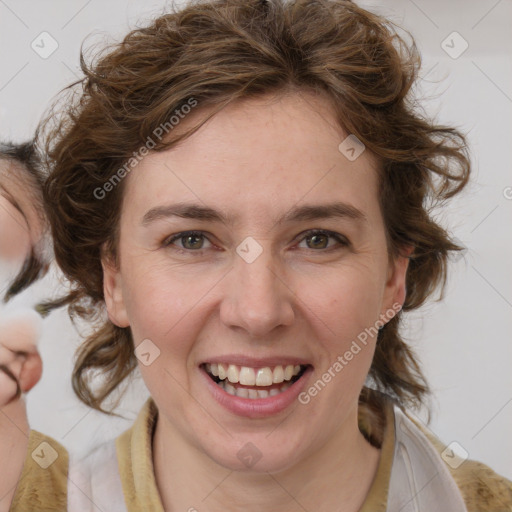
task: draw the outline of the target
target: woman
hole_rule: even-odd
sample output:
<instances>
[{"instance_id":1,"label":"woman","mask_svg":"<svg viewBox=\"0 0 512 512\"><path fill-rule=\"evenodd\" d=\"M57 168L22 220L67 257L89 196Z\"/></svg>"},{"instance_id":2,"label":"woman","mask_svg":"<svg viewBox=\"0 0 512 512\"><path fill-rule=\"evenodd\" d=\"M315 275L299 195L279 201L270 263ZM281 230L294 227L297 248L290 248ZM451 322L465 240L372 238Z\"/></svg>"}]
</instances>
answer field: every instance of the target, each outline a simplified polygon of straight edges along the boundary
<instances>
[{"instance_id":1,"label":"woman","mask_svg":"<svg viewBox=\"0 0 512 512\"><path fill-rule=\"evenodd\" d=\"M0 481L0 511L8 511L17 487L18 496L27 491L32 497L41 496L54 507L65 507L66 500L67 452L60 444L29 427L24 394L34 387L40 379L42 371L42 363L37 346L41 328L41 317L34 311L32 301L23 292L47 272L50 259L47 248L48 236L44 213L42 193L42 181L36 149L31 141L22 144L0 143L0 290L1 294L0 309L0 458L3 462ZM23 476L30 474L30 479L36 479L40 488L35 491L17 483L30 480ZM46 463L56 455L59 460L49 468ZM63 493L55 485L57 481L61 481ZM24 462L27 455L34 454L34 458Z\"/></svg>"},{"instance_id":2,"label":"woman","mask_svg":"<svg viewBox=\"0 0 512 512\"><path fill-rule=\"evenodd\" d=\"M409 95L419 64L418 52L395 35L389 23L349 2L275 2L234 0L194 4L133 32L92 65L83 64L82 92L56 125L46 125L48 165L51 171L44 190L58 263L74 287L67 299L72 315L94 321L95 329L79 350L73 377L74 390L87 405L100 410L137 365L152 396L129 431L69 468L69 510L341 510L345 511L416 510L492 510L512 508L512 484L483 465L468 461L453 470L439 454L446 447L404 414L406 408L421 404L428 390L416 359L399 334L402 312L417 309L445 280L448 254L461 249L429 215L428 204L452 198L468 183L469 167L464 137L454 129L431 124L415 113Z\"/></svg>"}]
</instances>

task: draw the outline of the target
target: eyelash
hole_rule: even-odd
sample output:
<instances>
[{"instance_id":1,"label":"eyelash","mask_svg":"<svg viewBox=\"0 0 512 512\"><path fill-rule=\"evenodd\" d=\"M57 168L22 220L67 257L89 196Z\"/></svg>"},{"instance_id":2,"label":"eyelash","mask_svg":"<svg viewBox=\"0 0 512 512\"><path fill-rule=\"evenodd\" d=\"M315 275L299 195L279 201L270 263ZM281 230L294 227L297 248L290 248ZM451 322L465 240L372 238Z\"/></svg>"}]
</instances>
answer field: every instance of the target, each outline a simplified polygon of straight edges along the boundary
<instances>
[{"instance_id":1,"label":"eyelash","mask_svg":"<svg viewBox=\"0 0 512 512\"><path fill-rule=\"evenodd\" d=\"M340 247L333 247L321 249L308 249L315 252L325 252L350 246L349 240L340 234L328 230L318 229L310 229L301 234L302 236L299 241L299 243L309 237L317 235L323 235L335 239L340 245ZM171 236L164 240L162 244L164 247L168 247L172 245L174 241L190 236L202 236L208 240L208 238L203 231L185 231ZM202 253L205 249L188 249L176 247L174 248L180 253Z\"/></svg>"}]
</instances>

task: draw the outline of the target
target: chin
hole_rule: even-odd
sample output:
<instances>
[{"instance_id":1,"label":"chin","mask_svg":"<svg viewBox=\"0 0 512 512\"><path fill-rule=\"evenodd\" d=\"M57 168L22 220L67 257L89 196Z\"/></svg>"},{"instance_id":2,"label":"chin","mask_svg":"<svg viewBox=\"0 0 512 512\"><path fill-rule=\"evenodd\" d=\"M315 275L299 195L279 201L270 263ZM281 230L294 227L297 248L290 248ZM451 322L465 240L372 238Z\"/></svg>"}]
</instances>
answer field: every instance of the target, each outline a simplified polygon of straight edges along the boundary
<instances>
[{"instance_id":1,"label":"chin","mask_svg":"<svg viewBox=\"0 0 512 512\"><path fill-rule=\"evenodd\" d=\"M283 439L276 435L273 441L269 441L267 433L253 436L252 435L233 437L229 445L222 448L220 443L204 448L204 452L212 461L221 466L232 471L252 473L257 474L276 473L284 471L295 465L301 456L294 444L285 443ZM304 449L304 443L297 444Z\"/></svg>"}]
</instances>

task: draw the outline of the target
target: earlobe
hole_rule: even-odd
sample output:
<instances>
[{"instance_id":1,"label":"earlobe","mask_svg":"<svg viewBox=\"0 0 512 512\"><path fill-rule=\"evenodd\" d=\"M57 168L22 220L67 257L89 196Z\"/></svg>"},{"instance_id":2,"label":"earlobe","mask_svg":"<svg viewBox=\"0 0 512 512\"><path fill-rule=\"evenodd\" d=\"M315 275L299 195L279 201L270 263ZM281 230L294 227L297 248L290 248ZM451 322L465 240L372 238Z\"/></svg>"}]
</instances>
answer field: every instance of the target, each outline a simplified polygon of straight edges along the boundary
<instances>
[{"instance_id":1,"label":"earlobe","mask_svg":"<svg viewBox=\"0 0 512 512\"><path fill-rule=\"evenodd\" d=\"M103 277L103 288L106 307L110 321L119 327L128 327L129 323L124 300L122 285L122 278L119 269L116 268L112 262L102 259Z\"/></svg>"}]
</instances>

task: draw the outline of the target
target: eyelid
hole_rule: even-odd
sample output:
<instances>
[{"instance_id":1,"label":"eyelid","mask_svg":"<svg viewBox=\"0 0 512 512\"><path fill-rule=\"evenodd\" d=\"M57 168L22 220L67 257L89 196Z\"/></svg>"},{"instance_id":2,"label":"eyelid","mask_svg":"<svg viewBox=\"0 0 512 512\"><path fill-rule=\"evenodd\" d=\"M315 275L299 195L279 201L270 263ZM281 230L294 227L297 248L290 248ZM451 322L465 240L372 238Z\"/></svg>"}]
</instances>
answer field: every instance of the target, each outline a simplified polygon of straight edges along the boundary
<instances>
[{"instance_id":1,"label":"eyelid","mask_svg":"<svg viewBox=\"0 0 512 512\"><path fill-rule=\"evenodd\" d=\"M330 230L318 228L314 228L305 231L299 234L298 237L300 242L309 236L318 235L318 234L327 236L334 239L342 246L350 246L351 244L348 238L341 234ZM329 249L325 249L316 251L317 252L324 252L337 247L330 247Z\"/></svg>"},{"instance_id":2,"label":"eyelid","mask_svg":"<svg viewBox=\"0 0 512 512\"><path fill-rule=\"evenodd\" d=\"M300 243L309 236L318 235L324 235L328 237L333 238L337 241L339 246L343 247L343 246L347 247L351 245L351 243L347 237L339 233L329 230L318 228L313 228L302 232L294 239ZM211 240L207 236L207 232L199 230L190 230L186 231L180 232L163 239L162 245L165 247L171 246L177 240L191 235L202 236L212 244ZM179 247L175 247L179 252L196 253L200 253L204 250L204 248L193 250L195 249L187 249ZM326 252L333 249L336 249L336 246L318 250L314 249L309 249L315 252Z\"/></svg>"},{"instance_id":3,"label":"eyelid","mask_svg":"<svg viewBox=\"0 0 512 512\"><path fill-rule=\"evenodd\" d=\"M163 240L162 245L165 247L172 246L174 241L179 240L184 237L193 235L202 236L206 239L212 243L206 235L207 232L199 230L189 230L187 231L183 231L167 237ZM180 247L176 247L177 250L183 252L194 252L198 253L205 249L190 250L192 249L185 249Z\"/></svg>"}]
</instances>

